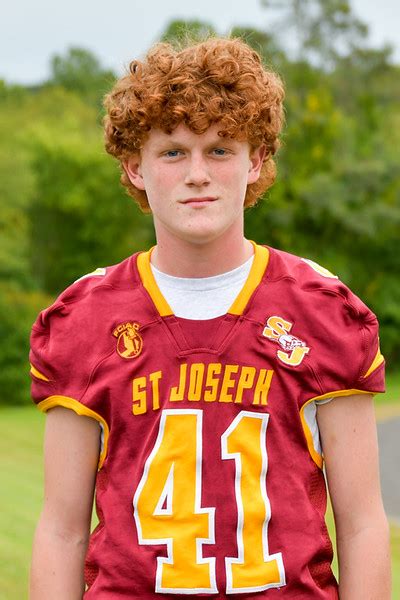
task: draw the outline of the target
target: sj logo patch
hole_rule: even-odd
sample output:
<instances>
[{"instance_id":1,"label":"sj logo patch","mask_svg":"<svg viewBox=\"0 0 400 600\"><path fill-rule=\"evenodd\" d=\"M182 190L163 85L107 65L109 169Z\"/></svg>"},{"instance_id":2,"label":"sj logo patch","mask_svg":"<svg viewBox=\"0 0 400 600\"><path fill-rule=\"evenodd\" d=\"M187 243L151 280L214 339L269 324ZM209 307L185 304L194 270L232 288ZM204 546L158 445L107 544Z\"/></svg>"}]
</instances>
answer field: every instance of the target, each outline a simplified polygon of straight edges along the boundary
<instances>
[{"instance_id":1,"label":"sj logo patch","mask_svg":"<svg viewBox=\"0 0 400 600\"><path fill-rule=\"evenodd\" d=\"M306 355L310 350L306 343L298 338L290 334L293 324L278 316L270 316L267 321L263 331L263 336L273 341L279 345L281 349L277 350L277 357L284 363L291 366L296 366L300 365Z\"/></svg>"},{"instance_id":2,"label":"sj logo patch","mask_svg":"<svg viewBox=\"0 0 400 600\"><path fill-rule=\"evenodd\" d=\"M138 331L139 329L139 324L135 322L128 322L119 325L113 332L113 336L117 338L117 353L123 358L130 359L135 358L141 354L143 346L143 340Z\"/></svg>"}]
</instances>

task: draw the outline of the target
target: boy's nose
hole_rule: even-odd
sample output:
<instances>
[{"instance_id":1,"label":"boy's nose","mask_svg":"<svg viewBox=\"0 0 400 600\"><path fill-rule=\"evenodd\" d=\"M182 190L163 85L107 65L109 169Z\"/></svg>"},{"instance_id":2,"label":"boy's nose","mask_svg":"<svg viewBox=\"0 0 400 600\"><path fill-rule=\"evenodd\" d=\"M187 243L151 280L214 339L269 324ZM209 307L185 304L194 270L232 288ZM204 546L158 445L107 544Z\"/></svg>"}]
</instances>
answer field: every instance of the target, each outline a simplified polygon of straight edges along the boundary
<instances>
[{"instance_id":1,"label":"boy's nose","mask_svg":"<svg viewBox=\"0 0 400 600\"><path fill-rule=\"evenodd\" d=\"M201 157L192 157L188 164L188 169L185 178L185 183L188 185L193 185L198 187L206 184L210 182L210 175L208 169L207 162Z\"/></svg>"}]
</instances>

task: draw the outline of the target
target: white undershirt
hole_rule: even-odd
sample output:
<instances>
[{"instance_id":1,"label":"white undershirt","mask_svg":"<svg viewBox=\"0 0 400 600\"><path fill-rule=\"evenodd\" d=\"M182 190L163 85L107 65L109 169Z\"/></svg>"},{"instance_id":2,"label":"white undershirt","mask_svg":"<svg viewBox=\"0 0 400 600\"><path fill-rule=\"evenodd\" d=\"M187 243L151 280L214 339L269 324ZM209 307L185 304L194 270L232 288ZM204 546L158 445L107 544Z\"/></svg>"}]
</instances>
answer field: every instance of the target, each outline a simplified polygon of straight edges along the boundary
<instances>
[{"instance_id":1,"label":"white undershirt","mask_svg":"<svg viewBox=\"0 0 400 600\"><path fill-rule=\"evenodd\" d=\"M251 269L254 254L244 264L230 271L215 276L202 278L184 278L172 276L162 272L151 264L151 268L157 284L162 294L177 317L195 320L202 320L211 319L226 314L243 287Z\"/></svg>"}]
</instances>

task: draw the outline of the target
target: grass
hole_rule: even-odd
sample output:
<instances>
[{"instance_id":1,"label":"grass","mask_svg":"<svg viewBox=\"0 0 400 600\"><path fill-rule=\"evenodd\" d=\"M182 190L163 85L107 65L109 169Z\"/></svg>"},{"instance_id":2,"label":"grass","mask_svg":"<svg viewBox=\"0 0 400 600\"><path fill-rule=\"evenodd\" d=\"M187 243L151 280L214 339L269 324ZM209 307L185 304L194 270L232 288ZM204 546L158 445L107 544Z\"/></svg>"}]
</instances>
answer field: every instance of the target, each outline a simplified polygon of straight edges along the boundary
<instances>
[{"instance_id":1,"label":"grass","mask_svg":"<svg viewBox=\"0 0 400 600\"><path fill-rule=\"evenodd\" d=\"M27 597L27 582L33 532L39 514L42 501L42 443L44 418L35 407L25 408L5 408L0 410L0 471L2 475L0 507L0 533L2 542L0 546L0 599L21 600Z\"/></svg>"},{"instance_id":2,"label":"grass","mask_svg":"<svg viewBox=\"0 0 400 600\"><path fill-rule=\"evenodd\" d=\"M0 408L0 471L2 475L0 506L0 599L21 600L28 597L28 576L33 532L40 512L43 494L42 489L42 441L45 418L33 407L28 406L23 408ZM378 419L400 416L400 375L388 377L388 393L377 397L376 407ZM391 523L391 539L393 582L393 598L400 598L400 526ZM333 537L334 533L332 513L328 511L327 522Z\"/></svg>"}]
</instances>

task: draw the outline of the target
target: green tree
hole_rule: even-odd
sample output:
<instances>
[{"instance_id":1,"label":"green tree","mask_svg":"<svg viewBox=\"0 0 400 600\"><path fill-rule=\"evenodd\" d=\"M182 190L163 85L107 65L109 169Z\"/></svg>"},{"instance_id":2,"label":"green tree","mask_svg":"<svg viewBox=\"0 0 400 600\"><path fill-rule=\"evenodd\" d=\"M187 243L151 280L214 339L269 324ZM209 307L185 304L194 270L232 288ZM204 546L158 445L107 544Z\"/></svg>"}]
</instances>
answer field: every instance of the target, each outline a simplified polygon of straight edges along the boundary
<instances>
[{"instance_id":1,"label":"green tree","mask_svg":"<svg viewBox=\"0 0 400 600\"><path fill-rule=\"evenodd\" d=\"M94 266L108 264L122 259L139 247L147 247L152 241L151 219L143 217L118 184L118 167L105 153L102 146L102 131L98 124L98 109L74 92L59 86L41 86L29 89L4 84L0 86L0 363L0 386L2 391L0 403L17 404L29 401L29 364L28 360L29 332L38 312L52 302L56 293Z\"/></svg>"},{"instance_id":2,"label":"green tree","mask_svg":"<svg viewBox=\"0 0 400 600\"><path fill-rule=\"evenodd\" d=\"M51 302L51 298L39 292L33 292L11 283L0 282L0 385L1 392L0 397L0 405L7 404L25 404L30 402L29 357L29 333L32 325L39 311Z\"/></svg>"},{"instance_id":3,"label":"green tree","mask_svg":"<svg viewBox=\"0 0 400 600\"><path fill-rule=\"evenodd\" d=\"M369 31L365 24L353 14L349 0L261 0L262 5L270 12L277 15L276 20L271 28L279 35L286 38L295 53L294 58L301 61L307 60L325 67L332 66L340 56L350 54L355 47L361 46Z\"/></svg>"},{"instance_id":4,"label":"green tree","mask_svg":"<svg viewBox=\"0 0 400 600\"><path fill-rule=\"evenodd\" d=\"M201 40L210 35L216 34L216 31L213 26L209 23L194 19L195 20L174 20L169 23L161 36L161 41L176 43L178 44L184 42L189 39L192 40Z\"/></svg>"},{"instance_id":5,"label":"green tree","mask_svg":"<svg viewBox=\"0 0 400 600\"><path fill-rule=\"evenodd\" d=\"M118 170L115 164L102 150L98 143L91 144L64 139L62 141L42 140L36 145L33 167L37 183L37 190L30 207L31 237L30 241L32 268L40 288L50 293L56 293L79 277L99 266L105 266L118 262L138 249L147 248L153 241L151 218L142 216L133 201L129 199L118 183Z\"/></svg>"},{"instance_id":6,"label":"green tree","mask_svg":"<svg viewBox=\"0 0 400 600\"><path fill-rule=\"evenodd\" d=\"M103 96L110 88L116 78L115 74L112 70L104 69L96 56L88 50L78 47L71 47L65 55L54 55L51 59L51 77L49 83L55 85L61 86L67 90L72 91L78 94L89 102L94 102L99 104Z\"/></svg>"},{"instance_id":7,"label":"green tree","mask_svg":"<svg viewBox=\"0 0 400 600\"><path fill-rule=\"evenodd\" d=\"M287 57L285 51L279 44L276 36L272 32L264 31L249 27L236 26L231 29L230 34L233 37L237 37L241 38L264 58L265 63L275 70L280 71L283 65L287 64Z\"/></svg>"}]
</instances>

